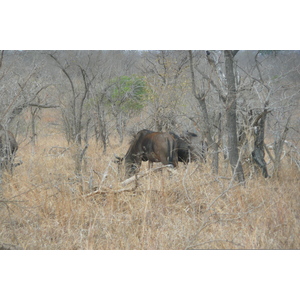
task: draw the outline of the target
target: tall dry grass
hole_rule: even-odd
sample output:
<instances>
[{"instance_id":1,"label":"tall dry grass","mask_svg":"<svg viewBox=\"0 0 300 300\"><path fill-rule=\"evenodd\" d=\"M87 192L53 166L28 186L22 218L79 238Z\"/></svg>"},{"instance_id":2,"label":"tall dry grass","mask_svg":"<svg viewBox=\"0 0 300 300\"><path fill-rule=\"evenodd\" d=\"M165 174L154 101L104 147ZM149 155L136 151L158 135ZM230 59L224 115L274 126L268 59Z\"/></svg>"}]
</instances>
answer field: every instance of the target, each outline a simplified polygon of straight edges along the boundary
<instances>
[{"instance_id":1,"label":"tall dry grass","mask_svg":"<svg viewBox=\"0 0 300 300\"><path fill-rule=\"evenodd\" d=\"M257 175L247 179L246 187L240 186L231 179L230 170L221 169L219 177L212 175L208 164L191 163L187 168L181 164L176 172L171 174L166 170L155 172L140 179L135 190L130 189L134 184L128 185L122 193L116 165L112 162L114 153L126 153L127 144L110 147L107 154L103 156L101 148L91 142L87 154L87 159L85 163L82 182L75 177L72 156L73 149L53 148L54 146L67 147L63 138L57 135L50 138L40 138L37 146L33 148L30 144L21 146L17 154L23 161L22 165L16 168L13 176L6 175L4 179L4 199L0 204L0 243L17 245L25 249L300 249L300 172L286 161L283 164L280 178L265 179ZM103 192L88 196L86 195L100 186Z\"/></svg>"}]
</instances>

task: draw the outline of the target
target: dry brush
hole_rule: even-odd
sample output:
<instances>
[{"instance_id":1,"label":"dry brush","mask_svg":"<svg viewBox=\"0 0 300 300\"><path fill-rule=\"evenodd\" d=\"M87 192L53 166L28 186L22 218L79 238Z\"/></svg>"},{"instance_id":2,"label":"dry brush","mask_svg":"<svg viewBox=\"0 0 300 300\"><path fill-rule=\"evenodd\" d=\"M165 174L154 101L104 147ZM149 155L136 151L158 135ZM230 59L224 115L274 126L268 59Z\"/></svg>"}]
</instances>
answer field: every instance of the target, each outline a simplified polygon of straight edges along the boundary
<instances>
[{"instance_id":1,"label":"dry brush","mask_svg":"<svg viewBox=\"0 0 300 300\"><path fill-rule=\"evenodd\" d=\"M28 146L21 146L18 154L24 163L15 170L14 175L5 177L4 196L0 203L0 244L23 249L251 249L300 249L300 177L298 168L288 160L284 161L280 177L264 179L260 174L249 176L244 187L231 179L230 170L220 169L219 175L212 174L208 164L191 163L187 167L180 165L176 172L169 173L165 168L158 171L148 172L146 162L142 167L146 175L122 187L116 166L113 162L113 152L126 152L126 143L121 146L114 146L104 155L96 144L91 143L87 151L87 158L84 165L83 181L79 181L74 174L72 155L72 147L66 146L63 137L57 136L50 139L40 139L33 153ZM54 145L63 150L53 152Z\"/></svg>"}]
</instances>

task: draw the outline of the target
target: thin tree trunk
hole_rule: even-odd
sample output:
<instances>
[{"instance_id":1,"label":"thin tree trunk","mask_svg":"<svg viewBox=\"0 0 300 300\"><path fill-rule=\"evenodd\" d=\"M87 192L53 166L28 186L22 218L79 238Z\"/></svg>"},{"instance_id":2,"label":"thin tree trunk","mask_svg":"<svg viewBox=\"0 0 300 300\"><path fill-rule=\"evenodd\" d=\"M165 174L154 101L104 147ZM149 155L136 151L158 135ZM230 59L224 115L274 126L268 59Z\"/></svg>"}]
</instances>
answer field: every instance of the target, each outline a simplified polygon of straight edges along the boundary
<instances>
[{"instance_id":1,"label":"thin tree trunk","mask_svg":"<svg viewBox=\"0 0 300 300\"><path fill-rule=\"evenodd\" d=\"M252 152L252 156L255 163L262 169L262 173L265 178L269 177L268 176L267 167L266 163L264 159L264 139L265 121L267 113L267 112L266 108L264 111L255 122L253 126L256 128L255 133L254 149Z\"/></svg>"},{"instance_id":2,"label":"thin tree trunk","mask_svg":"<svg viewBox=\"0 0 300 300\"><path fill-rule=\"evenodd\" d=\"M34 153L34 148L36 144L37 135L36 130L36 121L37 111L38 109L33 107L32 106L30 110L31 114L31 130L32 134L31 141L33 147L32 148Z\"/></svg>"},{"instance_id":3,"label":"thin tree trunk","mask_svg":"<svg viewBox=\"0 0 300 300\"><path fill-rule=\"evenodd\" d=\"M196 87L194 71L193 60L192 51L189 51L191 76L192 78L193 93L196 99L198 100L199 106L202 112L203 120L203 125L204 135L206 138L208 143L208 147L212 149L213 150L212 161L212 167L213 173L217 174L218 172L218 147L217 143L213 140L211 133L210 127L210 123L206 104L205 99L205 94L203 93L201 94L196 91Z\"/></svg>"},{"instance_id":4,"label":"thin tree trunk","mask_svg":"<svg viewBox=\"0 0 300 300\"><path fill-rule=\"evenodd\" d=\"M283 131L275 141L274 144L274 149L275 157L274 162L275 160L274 167L274 176L278 176L280 169L281 161L281 157L283 150L284 142L286 138L288 131L289 127L288 127L291 117L292 116L290 116L287 121L285 127Z\"/></svg>"},{"instance_id":5,"label":"thin tree trunk","mask_svg":"<svg viewBox=\"0 0 300 300\"><path fill-rule=\"evenodd\" d=\"M232 170L233 175L236 177L239 182L244 182L244 175L242 165L239 156L238 146L237 131L236 103L236 90L234 70L233 66L233 62L234 52L228 50L224 51L225 59L225 73L228 86L228 92L226 104L226 115L227 123L228 139L228 143L229 159Z\"/></svg>"},{"instance_id":6,"label":"thin tree trunk","mask_svg":"<svg viewBox=\"0 0 300 300\"><path fill-rule=\"evenodd\" d=\"M107 147L107 133L105 115L104 110L101 104L98 101L97 106L97 118L95 126L96 133L96 137L97 143L99 139L101 140L103 147L103 153L106 153Z\"/></svg>"}]
</instances>

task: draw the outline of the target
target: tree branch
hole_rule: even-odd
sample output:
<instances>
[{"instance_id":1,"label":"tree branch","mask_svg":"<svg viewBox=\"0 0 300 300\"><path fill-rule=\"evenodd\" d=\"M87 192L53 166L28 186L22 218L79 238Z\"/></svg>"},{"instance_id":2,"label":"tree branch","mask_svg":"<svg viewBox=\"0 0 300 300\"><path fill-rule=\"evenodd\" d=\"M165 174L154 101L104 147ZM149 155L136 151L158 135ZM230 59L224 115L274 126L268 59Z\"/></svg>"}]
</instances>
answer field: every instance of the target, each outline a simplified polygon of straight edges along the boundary
<instances>
[{"instance_id":1,"label":"tree branch","mask_svg":"<svg viewBox=\"0 0 300 300\"><path fill-rule=\"evenodd\" d=\"M36 103L29 103L28 106L30 106L40 108L57 108L61 106L57 105L47 105Z\"/></svg>"}]
</instances>

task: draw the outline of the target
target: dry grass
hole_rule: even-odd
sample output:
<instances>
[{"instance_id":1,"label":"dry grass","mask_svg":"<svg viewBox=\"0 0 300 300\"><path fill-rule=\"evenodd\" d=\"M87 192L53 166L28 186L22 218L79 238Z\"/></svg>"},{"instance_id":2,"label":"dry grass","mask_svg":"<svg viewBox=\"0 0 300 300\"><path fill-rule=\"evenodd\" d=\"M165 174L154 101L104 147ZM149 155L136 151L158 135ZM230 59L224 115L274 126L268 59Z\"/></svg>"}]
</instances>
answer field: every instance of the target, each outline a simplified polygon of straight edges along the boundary
<instances>
[{"instance_id":1,"label":"dry grass","mask_svg":"<svg viewBox=\"0 0 300 300\"><path fill-rule=\"evenodd\" d=\"M264 180L260 175L247 180L246 187L239 186L230 180L230 173L226 173L225 169L219 173L223 176L216 177L212 175L208 165L190 164L187 169L181 164L175 175L171 175L165 170L151 174L139 180L139 185L137 190L117 193L113 192L121 188L116 166L111 162L114 153L125 153L127 145L110 147L107 155L102 155L102 150L92 143L88 149L83 182L83 194L80 188L81 184L74 175L74 164L72 160L72 148L61 154L57 153L61 148L54 149L53 146L66 146L62 137L57 136L39 141L33 152L30 145L20 147L18 154L24 163L16 169L14 175L5 177L4 194L5 200L0 203L0 243L19 245L24 249L300 249L300 175L298 170L285 162L281 173L281 178ZM96 187L100 187L102 181L102 189L108 192L88 197L84 196ZM107 178L103 178L105 171L109 171Z\"/></svg>"}]
</instances>

